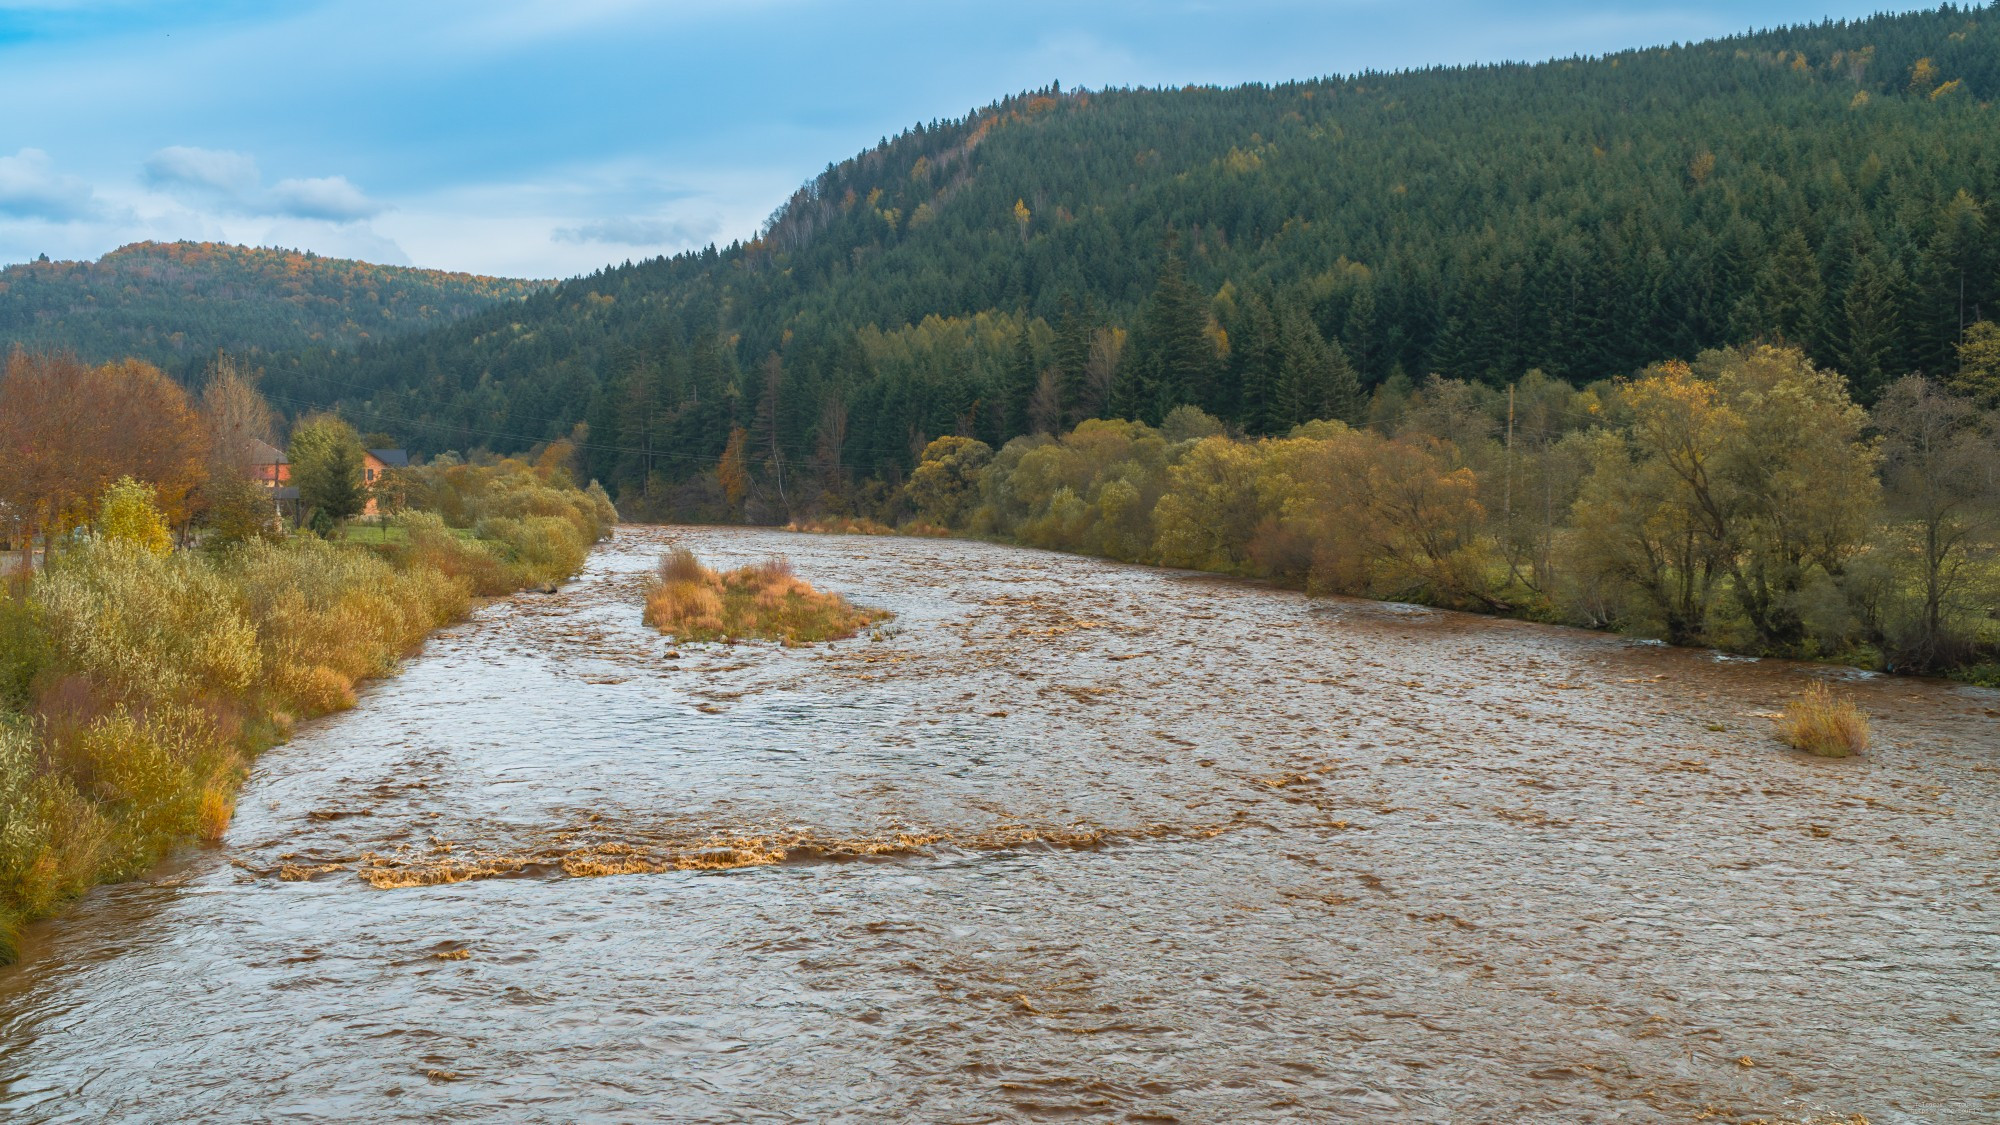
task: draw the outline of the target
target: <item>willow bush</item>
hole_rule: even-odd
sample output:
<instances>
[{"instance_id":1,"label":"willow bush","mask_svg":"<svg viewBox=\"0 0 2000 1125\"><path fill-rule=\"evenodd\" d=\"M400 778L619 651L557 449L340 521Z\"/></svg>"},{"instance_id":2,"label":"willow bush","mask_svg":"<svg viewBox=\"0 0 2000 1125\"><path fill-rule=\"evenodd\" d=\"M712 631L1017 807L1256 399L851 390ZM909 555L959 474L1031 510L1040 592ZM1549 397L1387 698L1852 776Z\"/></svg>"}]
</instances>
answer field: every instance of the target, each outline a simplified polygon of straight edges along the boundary
<instances>
[{"instance_id":1,"label":"willow bush","mask_svg":"<svg viewBox=\"0 0 2000 1125\"><path fill-rule=\"evenodd\" d=\"M617 517L600 489L577 489L561 468L502 459L481 466L454 464L411 472L417 499L446 501L458 522L436 511L410 510L397 515L402 541L371 546L301 535L275 541L257 537L202 551L161 551L157 536L127 534L129 527L150 526L141 484L121 480L104 508L117 515L89 539L54 552L42 572L0 585L0 961L9 956L19 924L51 912L91 885L140 873L180 843L221 837L249 758L284 735L295 720L353 706L357 684L389 673L435 629L464 615L474 598L570 577Z\"/></svg>"}]
</instances>

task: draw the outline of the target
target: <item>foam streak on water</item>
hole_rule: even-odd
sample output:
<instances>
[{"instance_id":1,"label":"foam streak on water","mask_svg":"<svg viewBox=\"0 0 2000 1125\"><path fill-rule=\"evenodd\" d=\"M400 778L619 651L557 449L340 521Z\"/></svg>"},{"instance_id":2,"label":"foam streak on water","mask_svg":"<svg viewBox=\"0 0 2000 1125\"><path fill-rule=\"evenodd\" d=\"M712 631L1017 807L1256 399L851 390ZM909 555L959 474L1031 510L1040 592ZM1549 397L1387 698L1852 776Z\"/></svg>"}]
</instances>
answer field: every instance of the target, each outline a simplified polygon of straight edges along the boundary
<instances>
[{"instance_id":1,"label":"foam streak on water","mask_svg":"<svg viewBox=\"0 0 2000 1125\"><path fill-rule=\"evenodd\" d=\"M439 638L350 713L314 724L258 762L227 840L147 882L105 888L31 936L25 963L0 973L0 1115L10 1120L1086 1121L1749 1121L1991 1122L2000 1108L2000 695L1883 678L1845 684L1876 717L1877 750L1863 761L1809 761L1776 745L1766 715L1820 671L1771 661L1744 665L1572 631L1274 591L1250 584L963 542L626 527L563 593L499 601ZM805 650L674 647L639 624L643 576L671 536L725 566L786 552L807 580L899 614L889 636Z\"/></svg>"}]
</instances>

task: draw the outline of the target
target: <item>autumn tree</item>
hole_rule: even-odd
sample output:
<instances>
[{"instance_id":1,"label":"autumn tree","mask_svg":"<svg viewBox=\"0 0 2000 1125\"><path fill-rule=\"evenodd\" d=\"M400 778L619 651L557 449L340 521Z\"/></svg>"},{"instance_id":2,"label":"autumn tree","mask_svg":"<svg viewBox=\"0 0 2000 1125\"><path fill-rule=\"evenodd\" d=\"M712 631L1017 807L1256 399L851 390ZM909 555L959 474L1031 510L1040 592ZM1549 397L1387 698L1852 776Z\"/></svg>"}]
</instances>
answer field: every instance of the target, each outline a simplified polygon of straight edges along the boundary
<instances>
[{"instance_id":1,"label":"autumn tree","mask_svg":"<svg viewBox=\"0 0 2000 1125\"><path fill-rule=\"evenodd\" d=\"M1230 573L1241 571L1250 562L1249 547L1266 513L1261 485L1265 461L1260 447L1214 435L1198 441L1168 473L1168 488L1153 510L1158 560L1168 566L1190 567Z\"/></svg>"},{"instance_id":2,"label":"autumn tree","mask_svg":"<svg viewBox=\"0 0 2000 1125\"><path fill-rule=\"evenodd\" d=\"M153 488L128 476L120 478L106 490L100 502L96 520L96 531L106 541L130 543L156 556L164 556L172 550L172 541L165 519L156 503Z\"/></svg>"},{"instance_id":3,"label":"autumn tree","mask_svg":"<svg viewBox=\"0 0 2000 1125\"><path fill-rule=\"evenodd\" d=\"M203 478L208 446L205 432L181 388L152 365L132 360L92 366L68 357L14 352L0 381L0 458L8 469L0 475L0 501L48 545L53 536L88 522L98 498L119 478L129 476L150 486L169 525L183 525L190 515L194 490Z\"/></svg>"},{"instance_id":4,"label":"autumn tree","mask_svg":"<svg viewBox=\"0 0 2000 1125\"><path fill-rule=\"evenodd\" d=\"M749 435L742 426L731 428L724 450L716 468L717 477L727 505L732 513L740 513L748 495L750 482L745 451Z\"/></svg>"},{"instance_id":5,"label":"autumn tree","mask_svg":"<svg viewBox=\"0 0 2000 1125\"><path fill-rule=\"evenodd\" d=\"M924 520L941 527L958 526L964 515L977 500L980 473L992 459L993 451L986 443L963 436L943 436L928 443L905 488L908 500Z\"/></svg>"},{"instance_id":6,"label":"autumn tree","mask_svg":"<svg viewBox=\"0 0 2000 1125\"><path fill-rule=\"evenodd\" d=\"M1915 604L1906 612L1891 604L1882 625L1886 641L1900 665L1919 670L1942 669L1965 655L1972 623L2000 597L1982 563L1991 564L2000 541L2000 418L1982 417L1970 401L1947 394L1933 381L1913 374L1892 385L1876 408L1873 421L1883 436L1883 474L1889 517L1905 548L1896 555L1913 563L1914 581L1892 580L1889 599L1898 602L1900 590L1916 590Z\"/></svg>"},{"instance_id":7,"label":"autumn tree","mask_svg":"<svg viewBox=\"0 0 2000 1125\"><path fill-rule=\"evenodd\" d=\"M1808 637L1801 601L1816 581L1837 579L1865 541L1878 500L1874 450L1862 437L1865 415L1850 399L1840 375L1817 368L1797 349L1763 347L1703 354L1698 371L1678 362L1665 364L1624 389L1629 428L1603 434L1574 511L1574 560L1586 576L1628 591L1627 609L1655 622L1674 644L1710 640L1715 595L1725 587L1755 645L1767 651L1799 651Z\"/></svg>"},{"instance_id":8,"label":"autumn tree","mask_svg":"<svg viewBox=\"0 0 2000 1125\"><path fill-rule=\"evenodd\" d=\"M1808 635L1801 600L1815 580L1838 578L1870 532L1879 499L1875 449L1862 438L1867 416L1850 398L1840 374L1817 367L1797 349L1761 348L1705 354L1697 364L1697 373L1712 376L1739 421L1717 463L1729 525L1720 538L1727 549L1733 597L1763 649L1800 653Z\"/></svg>"},{"instance_id":9,"label":"autumn tree","mask_svg":"<svg viewBox=\"0 0 2000 1125\"><path fill-rule=\"evenodd\" d=\"M1958 370L1950 379L1950 388L1954 393L1967 397L1985 409L2000 409L2000 326L1990 321L1980 321L1969 326L1958 349Z\"/></svg>"},{"instance_id":10,"label":"autumn tree","mask_svg":"<svg viewBox=\"0 0 2000 1125\"><path fill-rule=\"evenodd\" d=\"M231 356L221 353L211 367L203 390L200 409L203 425L207 432L214 466L247 474L254 442L272 442L275 418L270 406L257 390L255 373L246 370Z\"/></svg>"},{"instance_id":11,"label":"autumn tree","mask_svg":"<svg viewBox=\"0 0 2000 1125\"><path fill-rule=\"evenodd\" d=\"M206 479L201 486L202 518L210 544L219 548L274 534L276 526L276 508L267 485L258 478L256 443L271 443L276 416L255 386L256 372L247 370L226 353L220 353L210 369L202 394L200 412L210 451Z\"/></svg>"},{"instance_id":12,"label":"autumn tree","mask_svg":"<svg viewBox=\"0 0 2000 1125\"><path fill-rule=\"evenodd\" d=\"M1569 562L1586 585L1604 587L1614 624L1659 628L1671 644L1693 644L1706 639L1716 590L1728 567L1729 506L1715 467L1742 424L1711 382L1697 379L1686 363L1666 363L1624 389L1623 404L1630 413L1629 431L1601 430L1591 451L1591 470L1574 505Z\"/></svg>"}]
</instances>

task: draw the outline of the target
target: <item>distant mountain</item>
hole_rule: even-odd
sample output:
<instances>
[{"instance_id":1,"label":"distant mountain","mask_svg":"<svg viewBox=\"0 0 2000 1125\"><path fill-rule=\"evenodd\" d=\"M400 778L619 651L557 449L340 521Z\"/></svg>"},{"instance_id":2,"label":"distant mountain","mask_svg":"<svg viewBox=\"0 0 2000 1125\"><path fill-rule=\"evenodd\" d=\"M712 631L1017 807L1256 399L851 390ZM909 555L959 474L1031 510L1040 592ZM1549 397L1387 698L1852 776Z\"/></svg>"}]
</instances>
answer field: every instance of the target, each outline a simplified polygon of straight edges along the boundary
<instances>
[{"instance_id":1,"label":"distant mountain","mask_svg":"<svg viewBox=\"0 0 2000 1125\"><path fill-rule=\"evenodd\" d=\"M905 471L925 438L960 431L992 441L1101 412L1154 417L1174 401L1192 401L1255 432L1281 430L1302 416L1352 409L1355 389L1432 372L1499 385L1535 369L1580 383L1750 338L1784 338L1847 374L1864 400L1897 374L1951 369L1962 325L2000 310L2000 9L1951 7L1775 30L1701 43L1547 62L1369 74L1276 86L1040 92L1009 98L962 120L922 125L828 170L801 189L753 241L603 271L435 331L340 352L312 349L273 367L273 386L292 405L337 403L365 428L391 430L418 448L521 447L588 423L590 469L629 497L711 474L733 427L745 427L752 473L793 476L786 501Z\"/></svg>"},{"instance_id":2,"label":"distant mountain","mask_svg":"<svg viewBox=\"0 0 2000 1125\"><path fill-rule=\"evenodd\" d=\"M91 361L137 355L181 375L205 365L219 348L248 357L304 348L346 349L444 325L503 302L516 301L548 283L369 264L280 249L193 242L143 242L121 247L95 262L41 261L0 268L0 347L70 350Z\"/></svg>"}]
</instances>

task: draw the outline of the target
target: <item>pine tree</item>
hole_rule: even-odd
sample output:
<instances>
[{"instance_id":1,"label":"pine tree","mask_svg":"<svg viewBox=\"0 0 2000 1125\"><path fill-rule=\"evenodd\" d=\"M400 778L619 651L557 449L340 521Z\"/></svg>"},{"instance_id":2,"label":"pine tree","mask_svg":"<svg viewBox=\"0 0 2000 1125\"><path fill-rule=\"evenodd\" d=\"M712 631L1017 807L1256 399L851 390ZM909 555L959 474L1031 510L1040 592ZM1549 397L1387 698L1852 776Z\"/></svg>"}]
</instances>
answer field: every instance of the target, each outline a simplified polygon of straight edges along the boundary
<instances>
[{"instance_id":1,"label":"pine tree","mask_svg":"<svg viewBox=\"0 0 2000 1125\"><path fill-rule=\"evenodd\" d=\"M1268 304L1260 294L1250 291L1239 298L1237 314L1231 325L1231 381L1235 384L1239 406L1237 416L1245 430L1253 434L1272 434L1285 426L1279 415L1278 388L1280 353L1277 327Z\"/></svg>"},{"instance_id":2,"label":"pine tree","mask_svg":"<svg viewBox=\"0 0 2000 1125\"><path fill-rule=\"evenodd\" d=\"M1273 431L1313 420L1333 418L1353 422L1359 407L1359 383L1338 343L1325 341L1314 321L1295 300L1284 300L1279 303L1276 319L1280 359L1276 382L1277 409Z\"/></svg>"},{"instance_id":3,"label":"pine tree","mask_svg":"<svg viewBox=\"0 0 2000 1125\"><path fill-rule=\"evenodd\" d=\"M324 535L341 522L363 511L367 498L362 479L363 451L358 435L346 422L328 414L306 419L294 427L288 447L292 481L296 484L301 512L309 526Z\"/></svg>"},{"instance_id":4,"label":"pine tree","mask_svg":"<svg viewBox=\"0 0 2000 1125\"><path fill-rule=\"evenodd\" d=\"M1056 328L1055 363L1060 374L1064 424L1069 426L1082 419L1083 404L1089 400L1088 367L1095 325L1085 309L1079 309L1072 297L1065 293Z\"/></svg>"},{"instance_id":5,"label":"pine tree","mask_svg":"<svg viewBox=\"0 0 2000 1125\"><path fill-rule=\"evenodd\" d=\"M1822 328L1826 293L1818 262L1802 232L1794 227L1781 235L1757 277L1752 296L1754 315L1743 327L1750 329L1748 336L1767 336L1811 350L1823 341Z\"/></svg>"},{"instance_id":6,"label":"pine tree","mask_svg":"<svg viewBox=\"0 0 2000 1125\"><path fill-rule=\"evenodd\" d=\"M1842 306L1847 335L1841 358L1841 368L1848 377L1856 399L1872 403L1891 380L1905 372L1898 336L1906 318L1907 279L1898 263L1876 254L1862 257L1856 265Z\"/></svg>"},{"instance_id":7,"label":"pine tree","mask_svg":"<svg viewBox=\"0 0 2000 1125\"><path fill-rule=\"evenodd\" d=\"M1987 242L1987 224L1980 204L1961 189L1941 210L1936 227L1918 259L1915 271L1918 290L1911 317L1915 330L1913 362L1921 371L1936 375L1956 370L1958 349L1967 326L1980 318L1985 286L1991 283L1993 266Z\"/></svg>"},{"instance_id":8,"label":"pine tree","mask_svg":"<svg viewBox=\"0 0 2000 1125\"><path fill-rule=\"evenodd\" d=\"M1135 339L1114 400L1114 411L1155 425L1176 405L1201 403L1213 392L1220 365L1208 330L1208 314L1203 299L1185 277L1185 268L1176 250L1169 248L1161 273Z\"/></svg>"},{"instance_id":9,"label":"pine tree","mask_svg":"<svg viewBox=\"0 0 2000 1125\"><path fill-rule=\"evenodd\" d=\"M1038 384L1040 369L1036 361L1027 318L1024 312L1016 338L1013 357L1007 373L1006 400L1007 422L1001 435L1002 442L1014 436L1030 432L1032 428L1030 405Z\"/></svg>"},{"instance_id":10,"label":"pine tree","mask_svg":"<svg viewBox=\"0 0 2000 1125\"><path fill-rule=\"evenodd\" d=\"M1387 374L1379 368L1381 347L1375 286L1371 279L1358 285L1348 305L1340 336L1344 347L1364 384L1377 382Z\"/></svg>"}]
</instances>

